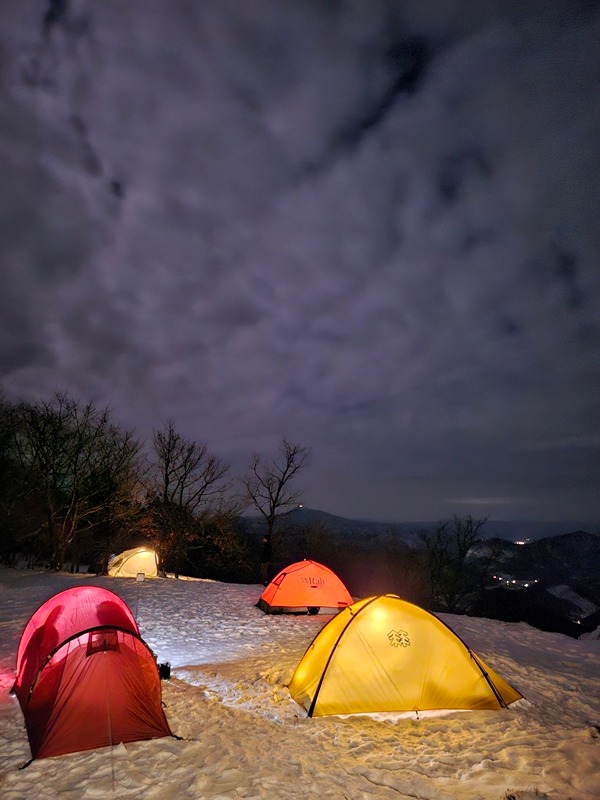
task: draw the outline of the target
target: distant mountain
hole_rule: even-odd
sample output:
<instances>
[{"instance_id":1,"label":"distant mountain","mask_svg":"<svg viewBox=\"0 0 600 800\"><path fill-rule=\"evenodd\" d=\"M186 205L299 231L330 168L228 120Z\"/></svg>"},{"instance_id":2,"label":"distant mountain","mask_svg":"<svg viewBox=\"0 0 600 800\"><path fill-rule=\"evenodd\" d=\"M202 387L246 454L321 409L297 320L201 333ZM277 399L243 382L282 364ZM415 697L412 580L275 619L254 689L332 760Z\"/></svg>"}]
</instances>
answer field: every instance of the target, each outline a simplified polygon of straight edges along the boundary
<instances>
[{"instance_id":1,"label":"distant mountain","mask_svg":"<svg viewBox=\"0 0 600 800\"><path fill-rule=\"evenodd\" d=\"M298 506L281 516L281 523L288 527L319 527L332 533L353 539L358 537L365 542L374 542L381 537L393 534L411 546L418 546L420 542L419 532L434 529L441 521L415 521L387 522L353 519L331 514L323 511ZM600 536L600 524L580 521L538 521L534 520L502 521L486 520L481 532L485 538L497 538L512 542L519 541L531 542L548 537L552 537L572 531L583 530ZM251 516L244 518L250 526L262 529L262 518Z\"/></svg>"},{"instance_id":2,"label":"distant mountain","mask_svg":"<svg viewBox=\"0 0 600 800\"><path fill-rule=\"evenodd\" d=\"M299 506L280 516L278 524L288 532L298 532L309 529L321 530L330 537L340 541L359 541L366 546L370 545L375 546L382 543L387 538L393 537L410 546L416 546L420 543L419 531L429 529L434 523L391 523L347 518L335 515L322 511ZM264 530L264 522L261 517L251 516L244 519L251 529L259 531Z\"/></svg>"},{"instance_id":3,"label":"distant mountain","mask_svg":"<svg viewBox=\"0 0 600 800\"><path fill-rule=\"evenodd\" d=\"M576 637L583 631L591 631L597 627L600 607L600 536L580 530L519 545L501 539L489 540L476 554L483 556L495 547L501 552L501 571L498 585L481 593L477 605L476 614L506 621L524 621L544 630L558 631Z\"/></svg>"},{"instance_id":4,"label":"distant mountain","mask_svg":"<svg viewBox=\"0 0 600 800\"><path fill-rule=\"evenodd\" d=\"M600 582L600 536L583 531L576 531L542 539L521 545L514 544L505 550L506 556L504 564L506 570L519 579L535 578L546 583L562 583L567 576L570 582L591 581Z\"/></svg>"},{"instance_id":5,"label":"distant mountain","mask_svg":"<svg viewBox=\"0 0 600 800\"><path fill-rule=\"evenodd\" d=\"M573 531L582 530L600 535L600 522L596 521L567 520L555 521L522 520L512 521L503 521L487 520L484 526L483 534L487 537L496 537L512 541L531 541L549 537L553 537Z\"/></svg>"}]
</instances>

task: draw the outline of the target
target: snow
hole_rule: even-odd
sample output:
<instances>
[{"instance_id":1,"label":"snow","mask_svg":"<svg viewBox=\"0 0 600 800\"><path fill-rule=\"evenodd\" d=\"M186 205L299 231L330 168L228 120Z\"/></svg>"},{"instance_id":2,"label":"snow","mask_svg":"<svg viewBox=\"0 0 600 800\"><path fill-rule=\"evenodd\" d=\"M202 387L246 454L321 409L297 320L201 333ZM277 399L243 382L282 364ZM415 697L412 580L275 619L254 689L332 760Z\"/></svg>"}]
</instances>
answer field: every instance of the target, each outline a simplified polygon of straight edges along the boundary
<instances>
[{"instance_id":1,"label":"snow","mask_svg":"<svg viewBox=\"0 0 600 800\"><path fill-rule=\"evenodd\" d=\"M0 569L0 794L2 800L124 798L172 800L199 798L280 798L359 800L402 798L485 800L549 798L553 800L591 800L600 796L600 639L577 640L518 624L449 615L441 617L495 670L527 697L506 710L382 718L366 716L310 718L291 698L286 686L307 647L329 616L269 616L254 607L262 587L195 580L154 579L141 582L125 579ZM142 635L161 662L170 661L173 676L162 684L166 715L173 732L184 739L165 738L33 761L26 769L18 769L31 757L21 711L16 699L10 695L17 647L23 627L37 607L56 592L81 583L100 585L121 595L136 615Z\"/></svg>"},{"instance_id":2,"label":"snow","mask_svg":"<svg viewBox=\"0 0 600 800\"><path fill-rule=\"evenodd\" d=\"M580 616L583 618L594 613L598 610L598 606L589 600L580 596L567 585L563 584L548 588L548 592L558 598L569 602L580 610Z\"/></svg>"}]
</instances>

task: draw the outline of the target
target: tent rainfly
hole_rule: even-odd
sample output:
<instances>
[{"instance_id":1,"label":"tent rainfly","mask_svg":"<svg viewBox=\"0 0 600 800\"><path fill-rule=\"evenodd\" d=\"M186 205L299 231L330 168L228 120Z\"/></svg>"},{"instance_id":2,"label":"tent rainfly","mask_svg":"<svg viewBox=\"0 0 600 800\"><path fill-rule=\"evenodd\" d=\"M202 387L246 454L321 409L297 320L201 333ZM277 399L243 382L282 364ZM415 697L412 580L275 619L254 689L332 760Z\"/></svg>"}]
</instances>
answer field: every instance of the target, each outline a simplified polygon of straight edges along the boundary
<instances>
[{"instance_id":1,"label":"tent rainfly","mask_svg":"<svg viewBox=\"0 0 600 800\"><path fill-rule=\"evenodd\" d=\"M345 585L328 567L311 560L305 560L290 565L279 572L265 588L257 604L265 613L300 612L317 613L323 608L339 610L351 604L353 599Z\"/></svg>"},{"instance_id":2,"label":"tent rainfly","mask_svg":"<svg viewBox=\"0 0 600 800\"><path fill-rule=\"evenodd\" d=\"M155 657L140 636L133 614L121 598L109 591L96 586L77 586L52 596L31 617L24 630L18 647L14 690L22 709L33 758L41 758L103 747L122 742L129 742L172 735L161 705L160 677Z\"/></svg>"},{"instance_id":3,"label":"tent rainfly","mask_svg":"<svg viewBox=\"0 0 600 800\"><path fill-rule=\"evenodd\" d=\"M465 709L500 709L521 698L521 694L493 671L444 623L434 615L393 595L381 595L360 600L333 617L316 636L298 665L289 687L292 697L312 716L339 714Z\"/></svg>"},{"instance_id":4,"label":"tent rainfly","mask_svg":"<svg viewBox=\"0 0 600 800\"><path fill-rule=\"evenodd\" d=\"M108 565L108 575L112 577L131 577L136 578L138 574L142 573L147 577L157 577L158 573L158 562L156 552L150 548L146 547L138 547L136 548L127 550L112 558Z\"/></svg>"}]
</instances>

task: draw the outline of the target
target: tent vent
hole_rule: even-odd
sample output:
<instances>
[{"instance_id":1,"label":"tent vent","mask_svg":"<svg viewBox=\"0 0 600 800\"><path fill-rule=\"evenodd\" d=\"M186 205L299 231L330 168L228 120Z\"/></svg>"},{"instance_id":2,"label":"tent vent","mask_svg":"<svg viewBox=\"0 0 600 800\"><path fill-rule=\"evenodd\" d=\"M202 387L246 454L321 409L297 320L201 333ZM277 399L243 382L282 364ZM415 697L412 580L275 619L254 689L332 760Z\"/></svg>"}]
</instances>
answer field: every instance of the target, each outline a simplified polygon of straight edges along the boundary
<instances>
[{"instance_id":1,"label":"tent vent","mask_svg":"<svg viewBox=\"0 0 600 800\"><path fill-rule=\"evenodd\" d=\"M89 635L86 656L88 657L100 652L113 651L119 652L118 633L114 630L104 631L91 631Z\"/></svg>"}]
</instances>

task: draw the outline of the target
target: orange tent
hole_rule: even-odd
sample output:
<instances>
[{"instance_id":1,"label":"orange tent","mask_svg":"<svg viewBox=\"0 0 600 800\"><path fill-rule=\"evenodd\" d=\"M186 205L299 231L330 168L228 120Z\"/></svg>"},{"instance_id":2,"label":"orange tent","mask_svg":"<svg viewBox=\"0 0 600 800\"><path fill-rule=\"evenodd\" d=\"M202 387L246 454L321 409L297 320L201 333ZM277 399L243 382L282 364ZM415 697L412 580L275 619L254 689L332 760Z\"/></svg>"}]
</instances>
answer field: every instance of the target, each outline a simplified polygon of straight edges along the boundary
<instances>
[{"instance_id":1,"label":"orange tent","mask_svg":"<svg viewBox=\"0 0 600 800\"><path fill-rule=\"evenodd\" d=\"M323 608L339 610L351 604L353 599L342 581L326 566L311 560L306 560L292 564L280 571L265 588L256 606L268 613L307 611L314 614Z\"/></svg>"},{"instance_id":2,"label":"orange tent","mask_svg":"<svg viewBox=\"0 0 600 800\"><path fill-rule=\"evenodd\" d=\"M160 677L154 656L140 636L137 624L130 610L120 597L98 586L77 586L53 596L35 612L25 627L18 648L14 691L22 708L33 758L40 758L108 746L120 742L128 742L172 735L161 705Z\"/></svg>"}]
</instances>

